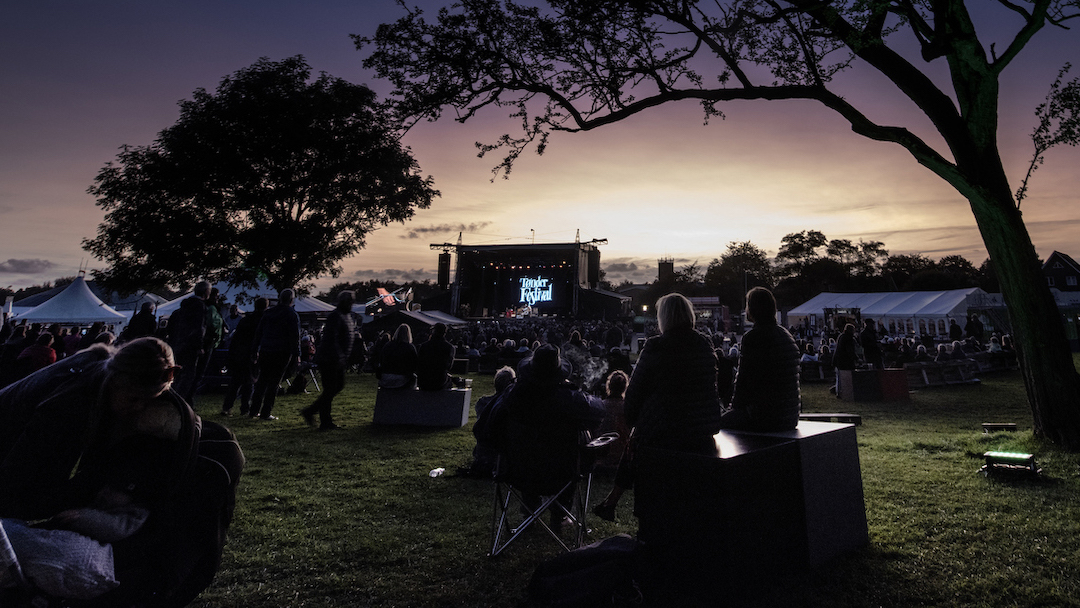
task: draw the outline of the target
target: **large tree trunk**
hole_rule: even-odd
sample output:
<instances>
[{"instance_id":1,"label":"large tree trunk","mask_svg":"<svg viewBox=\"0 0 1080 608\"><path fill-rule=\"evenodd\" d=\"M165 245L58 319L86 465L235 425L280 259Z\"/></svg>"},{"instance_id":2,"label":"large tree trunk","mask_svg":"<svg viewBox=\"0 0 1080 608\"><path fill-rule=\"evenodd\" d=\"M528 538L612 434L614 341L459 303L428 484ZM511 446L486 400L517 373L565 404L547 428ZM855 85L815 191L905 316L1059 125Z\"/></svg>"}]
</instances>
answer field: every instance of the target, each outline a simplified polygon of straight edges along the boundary
<instances>
[{"instance_id":1,"label":"large tree trunk","mask_svg":"<svg viewBox=\"0 0 1080 608\"><path fill-rule=\"evenodd\" d=\"M1004 299L1008 309L1014 339L1033 417L1034 432L1070 451L1080 451L1080 382L1065 335L1063 321L1041 270L1041 265L1020 213L1008 191L994 196L969 191L965 193L970 203L990 257L996 269Z\"/></svg>"}]
</instances>

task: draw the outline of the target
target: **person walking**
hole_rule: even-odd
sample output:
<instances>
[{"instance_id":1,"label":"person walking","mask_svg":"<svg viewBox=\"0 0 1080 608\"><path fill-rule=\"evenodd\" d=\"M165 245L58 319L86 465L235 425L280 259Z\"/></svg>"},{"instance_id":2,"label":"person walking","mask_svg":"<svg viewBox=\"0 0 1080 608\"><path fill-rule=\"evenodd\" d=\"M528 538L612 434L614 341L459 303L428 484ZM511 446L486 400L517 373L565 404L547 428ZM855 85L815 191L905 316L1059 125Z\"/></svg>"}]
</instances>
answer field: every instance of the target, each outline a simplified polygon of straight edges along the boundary
<instances>
[{"instance_id":1,"label":"person walking","mask_svg":"<svg viewBox=\"0 0 1080 608\"><path fill-rule=\"evenodd\" d=\"M352 307L355 301L355 295L353 291L346 290L339 293L337 307L327 318L314 357L323 381L322 393L312 404L301 411L302 416L309 426L314 426L316 413L319 417L319 430L326 431L341 428L333 422L331 411L333 398L344 389L346 371L352 350L356 331L356 324L353 316Z\"/></svg>"},{"instance_id":2,"label":"person walking","mask_svg":"<svg viewBox=\"0 0 1080 608\"><path fill-rule=\"evenodd\" d=\"M258 377L252 398L251 417L266 420L276 420L272 413L279 386L291 363L299 363L300 353L300 332L301 328L299 316L293 308L296 293L291 289L284 289L279 294L277 304L266 311L256 331L254 346L257 358Z\"/></svg>"},{"instance_id":3,"label":"person walking","mask_svg":"<svg viewBox=\"0 0 1080 608\"><path fill-rule=\"evenodd\" d=\"M230 381L225 395L221 415L230 416L236 397L240 398L240 415L249 415L254 383L254 341L258 326L268 306L268 299L259 296L254 302L254 311L250 314L244 315L236 327L229 342L228 369L230 373Z\"/></svg>"}]
</instances>

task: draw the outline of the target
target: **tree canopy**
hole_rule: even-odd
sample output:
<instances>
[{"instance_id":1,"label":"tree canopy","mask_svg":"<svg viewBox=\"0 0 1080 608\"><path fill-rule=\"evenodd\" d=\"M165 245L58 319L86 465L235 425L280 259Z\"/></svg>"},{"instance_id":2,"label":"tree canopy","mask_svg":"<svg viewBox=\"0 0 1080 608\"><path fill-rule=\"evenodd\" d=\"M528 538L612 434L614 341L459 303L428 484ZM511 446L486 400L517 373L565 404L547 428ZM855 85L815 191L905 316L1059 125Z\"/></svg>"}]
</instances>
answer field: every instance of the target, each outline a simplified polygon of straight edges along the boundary
<instances>
[{"instance_id":1,"label":"tree canopy","mask_svg":"<svg viewBox=\"0 0 1080 608\"><path fill-rule=\"evenodd\" d=\"M89 191L107 213L94 238L83 241L86 249L110 265L94 277L117 290L185 285L202 278L249 284L262 277L277 289L296 286L319 275L339 275L339 261L360 251L370 230L411 217L417 208L427 208L437 194L431 177L422 177L409 149L400 144L401 125L370 89L322 73L312 80L310 68L301 55L276 62L264 58L222 80L214 94L198 88L190 100L180 101L180 120L162 131L151 145L122 147L118 158L101 169Z\"/></svg>"},{"instance_id":2,"label":"tree canopy","mask_svg":"<svg viewBox=\"0 0 1080 608\"><path fill-rule=\"evenodd\" d=\"M420 11L410 11L395 23L381 25L373 38L355 37L358 47L372 49L364 64L395 85L393 99L400 115L412 120L437 119L449 108L464 122L486 107L509 107L523 132L480 147L482 152L502 148L506 154L497 170L508 171L519 154L532 144L542 153L551 132L590 131L673 102L693 99L701 103L706 119L722 115L720 103L737 100L801 99L818 103L842 117L857 135L898 145L967 199L995 269L1010 313L1036 432L1073 450L1080 450L1080 385L1054 300L1039 272L1039 261L1004 168L998 142L1001 75L1043 27L1054 27L1080 16L1080 0L549 0L519 5L511 0L460 0L429 23ZM922 114L910 127L876 122L871 114L834 89L834 76L849 68L871 71L893 83L892 93ZM1011 18L1012 31L998 47L977 27L971 11L994 11ZM917 134L922 124L933 125L934 140ZM948 78L935 79L935 62L948 71ZM918 49L912 58L905 47L913 40Z\"/></svg>"}]
</instances>

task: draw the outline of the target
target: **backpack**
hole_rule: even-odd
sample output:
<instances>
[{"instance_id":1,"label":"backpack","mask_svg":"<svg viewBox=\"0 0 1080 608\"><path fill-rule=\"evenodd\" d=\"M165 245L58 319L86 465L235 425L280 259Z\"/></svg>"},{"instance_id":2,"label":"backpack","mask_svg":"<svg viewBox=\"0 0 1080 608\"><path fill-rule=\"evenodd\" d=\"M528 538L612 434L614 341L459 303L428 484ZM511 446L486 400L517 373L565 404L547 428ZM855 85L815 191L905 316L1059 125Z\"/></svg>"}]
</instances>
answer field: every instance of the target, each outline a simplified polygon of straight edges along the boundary
<instances>
[{"instance_id":1,"label":"backpack","mask_svg":"<svg viewBox=\"0 0 1080 608\"><path fill-rule=\"evenodd\" d=\"M542 605L562 608L608 606L625 606L642 603L642 597L636 581L641 544L635 539L625 534L620 534L568 552L540 564L536 569L528 587L530 597Z\"/></svg>"}]
</instances>

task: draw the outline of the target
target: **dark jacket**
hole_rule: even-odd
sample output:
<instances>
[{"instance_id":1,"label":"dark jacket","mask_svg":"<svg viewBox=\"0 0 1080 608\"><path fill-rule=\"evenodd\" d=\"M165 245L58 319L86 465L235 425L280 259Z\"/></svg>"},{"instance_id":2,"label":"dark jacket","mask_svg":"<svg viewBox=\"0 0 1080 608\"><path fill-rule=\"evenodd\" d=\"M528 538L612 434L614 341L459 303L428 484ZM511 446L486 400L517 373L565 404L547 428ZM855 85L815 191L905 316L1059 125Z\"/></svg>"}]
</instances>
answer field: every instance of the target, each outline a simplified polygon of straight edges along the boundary
<instances>
[{"instance_id":1,"label":"dark jacket","mask_svg":"<svg viewBox=\"0 0 1080 608\"><path fill-rule=\"evenodd\" d=\"M183 300L179 308L170 315L166 329L167 341L179 358L185 354L196 353L202 350L206 333L206 303L194 295Z\"/></svg>"},{"instance_id":2,"label":"dark jacket","mask_svg":"<svg viewBox=\"0 0 1080 608\"><path fill-rule=\"evenodd\" d=\"M709 341L690 327L667 332L649 339L640 354L625 396L626 421L635 429L635 438L639 443L672 449L681 449L685 446L695 445L703 438L710 437L719 431L721 411L717 389L717 359Z\"/></svg>"},{"instance_id":3,"label":"dark jacket","mask_svg":"<svg viewBox=\"0 0 1080 608\"><path fill-rule=\"evenodd\" d=\"M841 334L837 341L836 351L833 358L833 363L837 370L855 370L857 363L857 359L855 339L854 335Z\"/></svg>"},{"instance_id":4,"label":"dark jacket","mask_svg":"<svg viewBox=\"0 0 1080 608\"><path fill-rule=\"evenodd\" d=\"M256 330L254 346L257 352L289 353L296 357L300 357L300 340L301 328L299 316L292 306L278 304L266 310Z\"/></svg>"},{"instance_id":5,"label":"dark jacket","mask_svg":"<svg viewBox=\"0 0 1080 608\"><path fill-rule=\"evenodd\" d=\"M417 385L422 390L439 390L445 387L448 379L448 374L453 364L455 349L445 338L437 339L433 337L422 344L418 349L417 362Z\"/></svg>"},{"instance_id":6,"label":"dark jacket","mask_svg":"<svg viewBox=\"0 0 1080 608\"><path fill-rule=\"evenodd\" d=\"M109 349L97 345L69 357L60 365L51 367L0 390L0 516L27 519L44 519L62 510L88 505L91 494L71 478L71 473L92 441L102 416L100 403Z\"/></svg>"},{"instance_id":7,"label":"dark jacket","mask_svg":"<svg viewBox=\"0 0 1080 608\"><path fill-rule=\"evenodd\" d=\"M388 373L409 376L415 374L417 369L417 351L413 344L391 340L381 349L378 374Z\"/></svg>"},{"instance_id":8,"label":"dark jacket","mask_svg":"<svg viewBox=\"0 0 1080 608\"><path fill-rule=\"evenodd\" d=\"M254 342L257 329L265 311L257 311L245 315L237 325L229 342L229 365L243 370L250 369L255 354L254 347Z\"/></svg>"},{"instance_id":9,"label":"dark jacket","mask_svg":"<svg viewBox=\"0 0 1080 608\"><path fill-rule=\"evenodd\" d=\"M157 329L157 322L153 313L149 310L141 311L134 315L132 319L122 333L122 337L124 341L129 341L140 337L153 336Z\"/></svg>"},{"instance_id":10,"label":"dark jacket","mask_svg":"<svg viewBox=\"0 0 1080 608\"><path fill-rule=\"evenodd\" d=\"M315 361L321 366L330 366L343 368L347 366L354 344L355 328L355 322L351 313L336 310L329 315L323 328L316 352Z\"/></svg>"},{"instance_id":11,"label":"dark jacket","mask_svg":"<svg viewBox=\"0 0 1080 608\"><path fill-rule=\"evenodd\" d=\"M793 429L797 426L801 403L799 380L799 368L800 352L793 338L786 329L774 323L759 322L743 337L741 357L736 377L730 410L725 413L721 422L724 428L752 430L762 432L781 431Z\"/></svg>"}]
</instances>

